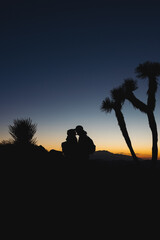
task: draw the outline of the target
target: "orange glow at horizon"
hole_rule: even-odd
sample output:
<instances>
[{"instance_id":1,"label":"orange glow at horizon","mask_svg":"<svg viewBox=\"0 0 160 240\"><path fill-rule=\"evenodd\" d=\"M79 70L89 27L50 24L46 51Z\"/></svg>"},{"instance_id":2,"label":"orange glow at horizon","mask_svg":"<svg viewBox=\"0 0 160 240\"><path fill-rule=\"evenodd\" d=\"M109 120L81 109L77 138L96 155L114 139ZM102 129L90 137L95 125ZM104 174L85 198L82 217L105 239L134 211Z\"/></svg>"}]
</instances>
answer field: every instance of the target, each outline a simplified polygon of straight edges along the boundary
<instances>
[{"instance_id":1,"label":"orange glow at horizon","mask_svg":"<svg viewBox=\"0 0 160 240\"><path fill-rule=\"evenodd\" d=\"M123 141L119 141L107 142L106 139L105 139L102 138L96 141L95 140L94 142L96 146L96 151L108 151L115 154L131 155L129 150L125 142ZM62 151L61 144L64 140L65 142L65 135L66 134L62 135L55 141L55 139L53 139L53 135L52 137L51 135L49 139L47 135L46 139L44 136L38 137L37 145L41 145L48 151L49 151L53 149L58 151ZM151 159L152 153L152 149L151 151L152 145L150 144L145 144L145 146L139 144L139 141L137 144L133 144L134 146L134 150L138 158ZM160 160L160 149L159 147L158 159ZM9 139L7 135L3 138L1 140L5 139ZM93 139L94 141L94 138L93 136L89 136ZM106 142L106 144L102 144L102 142Z\"/></svg>"},{"instance_id":2,"label":"orange glow at horizon","mask_svg":"<svg viewBox=\"0 0 160 240\"><path fill-rule=\"evenodd\" d=\"M107 148L102 145L100 146L96 146L96 151L108 151L115 154L120 154L127 155L131 156L131 154L125 145L123 148L117 148L113 147ZM149 149L143 148L135 148L135 152L137 156L138 157L144 159L151 159L152 156L151 149L147 148ZM49 151L53 149L58 151L62 151L61 146L60 146L57 144L54 145L54 146L50 144L44 145L46 144L42 145ZM160 153L159 151L158 158L160 161Z\"/></svg>"},{"instance_id":3,"label":"orange glow at horizon","mask_svg":"<svg viewBox=\"0 0 160 240\"><path fill-rule=\"evenodd\" d=\"M35 136L37 139L37 145L42 145L45 149L49 151L52 149L62 151L61 144L62 142L66 141L67 129L73 128L80 123L84 128L87 132L87 134L94 142L96 146L96 151L108 151L112 153L117 154L131 155L117 123L116 117L111 115L106 116L102 119L101 116L97 119L93 118L85 120L80 122L76 118L71 120L65 121L65 124L60 121L53 125L53 121L45 122L46 123L40 122L38 125L38 130ZM152 138L151 134L145 115L141 115L140 113L136 115L136 119L128 119L127 115L127 126L132 145L137 157L147 159L151 158L152 152ZM10 139L11 137L8 131L8 124L4 124L1 132L0 141ZM159 131L160 127L160 123L157 121L158 136L160 136L160 132ZM158 159L160 159L160 147L159 143L160 139L159 137L158 144L159 150Z\"/></svg>"}]
</instances>

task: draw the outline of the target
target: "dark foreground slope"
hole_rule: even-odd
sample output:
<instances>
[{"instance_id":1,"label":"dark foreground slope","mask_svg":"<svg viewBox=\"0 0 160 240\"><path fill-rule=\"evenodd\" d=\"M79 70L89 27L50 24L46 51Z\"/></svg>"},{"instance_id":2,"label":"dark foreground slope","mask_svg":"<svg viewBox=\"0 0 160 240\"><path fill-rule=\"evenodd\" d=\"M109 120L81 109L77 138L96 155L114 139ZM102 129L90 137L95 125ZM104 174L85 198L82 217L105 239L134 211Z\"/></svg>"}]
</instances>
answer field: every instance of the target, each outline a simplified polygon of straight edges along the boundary
<instances>
[{"instance_id":1,"label":"dark foreground slope","mask_svg":"<svg viewBox=\"0 0 160 240\"><path fill-rule=\"evenodd\" d=\"M115 154L105 151L100 151L91 156L90 160L87 162L82 159L78 159L78 158L71 162L64 158L62 152L54 150L48 152L44 147L35 145L22 146L18 146L13 144L8 144L2 145L1 143L0 148L0 155L1 163L7 163L9 167L9 165L16 166L16 168L22 168L20 167L26 168L24 167L31 169L32 167L36 168L53 169L61 170L62 169L74 170L74 169L78 170L79 169L83 170L88 169L89 171L93 170L95 171L99 169L108 170L117 169L115 170L129 169L127 170L148 169L155 169L160 170L160 161L157 161L157 165L153 165L151 160L142 160L140 159L138 164L134 162L130 156Z\"/></svg>"},{"instance_id":2,"label":"dark foreground slope","mask_svg":"<svg viewBox=\"0 0 160 240\"><path fill-rule=\"evenodd\" d=\"M137 223L138 219L140 228L143 221L141 215L147 216L147 222L152 220L153 218L148 219L149 207L154 214L156 220L159 214L155 214L159 206L156 206L156 199L159 205L159 164L155 167L151 166L151 161L146 161L142 162L138 165L131 160L117 159L110 159L106 160L98 159L90 160L86 162L75 160L74 162L70 162L64 159L61 152L54 151L48 152L42 147L34 146L22 147L21 151L12 146L4 147L0 152L1 196L1 205L4 210L6 218L10 220L11 224L15 224L22 229L16 228L18 233L21 229L25 232L19 223L17 224L16 219L17 217L22 225L32 229L34 228L38 231L40 226L45 223L50 226L53 231L57 227L56 222L60 225L59 231L64 232L63 223L72 231L75 226L69 222L72 217L74 224L82 226L86 220L86 226L93 221L92 228L98 223L100 219L105 223L104 229L108 231L107 224L111 223L114 232L122 222L121 230L123 233L128 226L125 222L133 226L132 231L126 236L132 235L135 230L135 218ZM46 227L44 229L46 235ZM35 227L37 223L38 228Z\"/></svg>"}]
</instances>

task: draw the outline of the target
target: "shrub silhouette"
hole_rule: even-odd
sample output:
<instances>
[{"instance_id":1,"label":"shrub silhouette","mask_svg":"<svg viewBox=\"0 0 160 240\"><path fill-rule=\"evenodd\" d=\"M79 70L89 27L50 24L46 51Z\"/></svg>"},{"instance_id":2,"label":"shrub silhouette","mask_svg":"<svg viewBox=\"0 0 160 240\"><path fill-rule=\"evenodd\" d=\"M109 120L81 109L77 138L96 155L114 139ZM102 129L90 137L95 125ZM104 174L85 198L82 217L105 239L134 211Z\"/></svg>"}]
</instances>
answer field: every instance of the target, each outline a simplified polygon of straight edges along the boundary
<instances>
[{"instance_id":1,"label":"shrub silhouette","mask_svg":"<svg viewBox=\"0 0 160 240\"><path fill-rule=\"evenodd\" d=\"M28 119L16 119L12 122L14 123L12 127L12 125L9 125L9 132L13 138L14 139L14 143L19 144L34 144L36 143L36 139L32 137L35 135L37 129L37 125L32 123L32 121L29 117Z\"/></svg>"}]
</instances>

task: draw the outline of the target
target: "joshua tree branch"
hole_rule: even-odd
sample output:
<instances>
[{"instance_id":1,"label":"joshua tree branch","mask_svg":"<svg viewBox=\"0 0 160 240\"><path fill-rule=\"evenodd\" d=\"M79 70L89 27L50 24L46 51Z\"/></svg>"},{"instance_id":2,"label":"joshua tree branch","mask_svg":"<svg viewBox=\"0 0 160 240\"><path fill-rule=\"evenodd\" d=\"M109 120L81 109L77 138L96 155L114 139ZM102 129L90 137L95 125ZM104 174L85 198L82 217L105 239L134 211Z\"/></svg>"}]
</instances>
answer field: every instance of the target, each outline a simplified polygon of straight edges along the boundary
<instances>
[{"instance_id":1,"label":"joshua tree branch","mask_svg":"<svg viewBox=\"0 0 160 240\"><path fill-rule=\"evenodd\" d=\"M131 93L127 95L126 98L131 102L133 106L140 110L142 112L147 113L148 111L148 106L137 98L136 97L133 93Z\"/></svg>"}]
</instances>

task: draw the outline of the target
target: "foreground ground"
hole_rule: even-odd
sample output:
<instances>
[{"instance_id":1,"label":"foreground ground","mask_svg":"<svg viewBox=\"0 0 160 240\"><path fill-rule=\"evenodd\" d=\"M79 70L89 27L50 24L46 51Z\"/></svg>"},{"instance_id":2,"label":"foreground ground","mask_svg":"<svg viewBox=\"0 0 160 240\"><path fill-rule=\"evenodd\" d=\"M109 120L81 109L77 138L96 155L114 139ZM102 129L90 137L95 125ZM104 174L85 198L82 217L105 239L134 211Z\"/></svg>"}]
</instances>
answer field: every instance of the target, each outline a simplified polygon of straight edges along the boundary
<instances>
[{"instance_id":1,"label":"foreground ground","mask_svg":"<svg viewBox=\"0 0 160 240\"><path fill-rule=\"evenodd\" d=\"M112 153L112 159L110 156L110 152L108 156L105 160L99 159L94 159L86 161L82 159L78 159L78 158L73 161L69 161L65 159L62 153L58 151L52 150L49 153L46 149L41 146L32 145L22 146L11 144L7 145L0 145L0 151L1 163L6 164L15 168L21 168L25 169L26 168L30 169L34 168L51 169L51 170L55 169L59 170L61 169L65 170L76 169L78 172L78 169L85 170L94 170L101 169L110 170L114 169L116 170L120 169L131 170L139 170L143 169L160 170L160 160L154 165L151 160L139 160L139 164L134 162L131 157L126 159L121 158L121 156L115 157Z\"/></svg>"},{"instance_id":2,"label":"foreground ground","mask_svg":"<svg viewBox=\"0 0 160 240\"><path fill-rule=\"evenodd\" d=\"M136 163L132 160L124 160L118 159L120 160L114 160L110 161L104 160L106 161L98 160L91 160L89 164L92 166L102 167L107 168L119 168L142 169L147 169L151 168L152 169L157 168L155 169L160 169L160 160L159 162L158 160L156 164L153 164L151 160L140 160L138 161L140 162Z\"/></svg>"}]
</instances>

